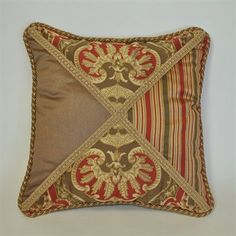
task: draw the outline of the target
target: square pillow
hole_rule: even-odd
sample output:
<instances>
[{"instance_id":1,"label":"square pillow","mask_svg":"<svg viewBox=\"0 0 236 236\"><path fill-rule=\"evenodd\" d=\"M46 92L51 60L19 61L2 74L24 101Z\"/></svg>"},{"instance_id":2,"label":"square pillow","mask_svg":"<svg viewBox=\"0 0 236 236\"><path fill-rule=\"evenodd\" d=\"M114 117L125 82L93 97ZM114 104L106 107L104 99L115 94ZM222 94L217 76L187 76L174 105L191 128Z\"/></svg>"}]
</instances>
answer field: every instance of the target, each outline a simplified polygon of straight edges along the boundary
<instances>
[{"instance_id":1,"label":"square pillow","mask_svg":"<svg viewBox=\"0 0 236 236\"><path fill-rule=\"evenodd\" d=\"M32 70L32 115L30 151L27 169L18 198L18 206L26 216L33 217L59 210L93 206L127 204L181 213L193 216L205 216L213 210L214 202L209 187L205 168L202 123L201 118L201 97L205 66L210 44L210 37L206 31L198 27L190 27L168 34L154 36L118 38L92 37L79 36L42 23L32 23L25 29L23 38L30 59Z\"/></svg>"}]
</instances>

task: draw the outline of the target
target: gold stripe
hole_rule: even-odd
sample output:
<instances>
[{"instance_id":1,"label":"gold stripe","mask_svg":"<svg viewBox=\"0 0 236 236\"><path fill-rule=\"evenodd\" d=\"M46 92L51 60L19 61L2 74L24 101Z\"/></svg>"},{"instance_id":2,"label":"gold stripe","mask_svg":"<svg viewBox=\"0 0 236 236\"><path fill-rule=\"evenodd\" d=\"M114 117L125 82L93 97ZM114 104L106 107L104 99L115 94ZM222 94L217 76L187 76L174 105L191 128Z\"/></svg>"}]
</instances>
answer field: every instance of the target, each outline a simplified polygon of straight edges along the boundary
<instances>
[{"instance_id":1,"label":"gold stripe","mask_svg":"<svg viewBox=\"0 0 236 236\"><path fill-rule=\"evenodd\" d=\"M172 74L171 75L172 68L166 75L167 78L165 78L171 82L167 83L167 87L169 94L170 101L169 108L169 120L174 120L173 117L173 112L172 112L174 104L172 100L173 100L174 96L173 95L173 91L174 83L173 85ZM174 146L172 142L172 141L174 134L174 122L171 127L170 125L169 132L169 138L168 151L170 164L171 162L174 167L173 158L173 150Z\"/></svg>"},{"instance_id":2,"label":"gold stripe","mask_svg":"<svg viewBox=\"0 0 236 236\"><path fill-rule=\"evenodd\" d=\"M37 188L20 206L23 211L29 209L32 205L57 179L59 177L65 172L67 168L81 157L85 151L86 151L95 143L100 139L103 134L107 131L116 123L120 120L124 120L123 116L136 101L139 98L155 84L165 73L182 58L204 38L205 32L199 31L199 30L195 32L195 37L192 39L161 66L147 82L135 92L134 96L127 100L122 107L118 110L114 112L113 108L101 94L99 91L94 90L94 86L85 79L85 77L81 79L80 74L73 64L52 45L44 38L33 28L29 28L29 32L34 39L50 53L69 71L75 76L80 78L79 80L93 95L96 98L113 114L96 132L92 135L79 147L62 162ZM164 167L167 171L170 176L175 179L181 177L177 171L172 168L168 168ZM197 199L205 209L204 202L201 201L201 197L197 192ZM187 185L183 183L180 187L185 191ZM140 136L137 132L136 138L140 140ZM161 165L165 165L165 162L161 162ZM130 122L126 120L124 123Z\"/></svg>"},{"instance_id":3,"label":"gold stripe","mask_svg":"<svg viewBox=\"0 0 236 236\"><path fill-rule=\"evenodd\" d=\"M194 125L195 123L190 121L194 121L193 112L194 112L191 108L192 103L191 102L186 104L186 111L188 115L186 117L186 132L186 138L188 133L188 137L186 141L190 143L187 143L187 147L186 154L188 151L188 158L186 159L188 163L188 182L191 183L191 186L195 186L195 173L195 169L194 160L195 158L193 154L193 145L191 145L194 137ZM192 66L191 62L192 54L190 53L189 53L187 58L186 56L186 63L185 65L187 73L187 77L188 91L189 91L188 96L192 96L192 91L194 91L193 82L193 76L191 72L192 72ZM191 66L186 66L189 65Z\"/></svg>"},{"instance_id":4,"label":"gold stripe","mask_svg":"<svg viewBox=\"0 0 236 236\"><path fill-rule=\"evenodd\" d=\"M164 143L165 139L164 141L165 128L164 123L165 125L165 120L164 105L163 98L164 100L163 95L163 84L161 83L159 83L159 89L158 93L160 98L160 114L161 124L160 143L160 149L158 149L162 154L164 150Z\"/></svg>"},{"instance_id":5,"label":"gold stripe","mask_svg":"<svg viewBox=\"0 0 236 236\"><path fill-rule=\"evenodd\" d=\"M180 125L176 125L176 135L174 140L175 142L175 146L174 144L175 150L175 156L174 154L175 165L176 171L177 169L180 174L181 170L181 158L177 158L180 156L181 156L181 144L182 138L181 134L182 124L181 122ZM177 97L179 96L180 86L179 70L179 66L177 64L174 69L173 76L175 79L176 77L175 92L175 96ZM175 106L173 108L173 114L177 114L177 120L182 120L182 110L181 103L179 102L177 102Z\"/></svg>"}]
</instances>

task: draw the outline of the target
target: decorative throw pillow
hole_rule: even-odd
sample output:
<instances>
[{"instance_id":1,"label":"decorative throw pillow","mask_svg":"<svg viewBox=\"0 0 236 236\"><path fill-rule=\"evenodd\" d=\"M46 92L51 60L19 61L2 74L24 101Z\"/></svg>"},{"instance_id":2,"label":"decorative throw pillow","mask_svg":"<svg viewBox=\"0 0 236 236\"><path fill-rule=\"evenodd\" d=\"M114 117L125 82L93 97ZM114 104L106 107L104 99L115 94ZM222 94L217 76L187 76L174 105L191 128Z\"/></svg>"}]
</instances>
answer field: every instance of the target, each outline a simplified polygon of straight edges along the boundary
<instances>
[{"instance_id":1,"label":"decorative throw pillow","mask_svg":"<svg viewBox=\"0 0 236 236\"><path fill-rule=\"evenodd\" d=\"M211 212L214 201L208 185L205 167L201 113L201 96L205 65L210 43L210 36L200 27L191 27L169 34L151 37L110 38L84 37L65 32L42 23L32 23L25 29L24 40L30 59L33 74L32 103L32 123L29 161L26 174L19 194L18 203L20 209L27 216L33 217L55 211L64 209L116 204L127 204L171 211L196 216L204 216Z\"/></svg>"}]
</instances>

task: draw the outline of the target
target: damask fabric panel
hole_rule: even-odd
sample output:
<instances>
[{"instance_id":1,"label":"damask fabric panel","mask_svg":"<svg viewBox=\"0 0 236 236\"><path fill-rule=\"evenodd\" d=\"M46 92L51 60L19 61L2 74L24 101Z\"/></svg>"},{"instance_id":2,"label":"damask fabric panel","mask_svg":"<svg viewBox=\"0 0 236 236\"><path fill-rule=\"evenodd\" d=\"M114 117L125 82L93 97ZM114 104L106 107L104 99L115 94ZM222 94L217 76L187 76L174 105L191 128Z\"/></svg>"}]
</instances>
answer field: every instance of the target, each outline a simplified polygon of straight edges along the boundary
<instances>
[{"instance_id":1,"label":"damask fabric panel","mask_svg":"<svg viewBox=\"0 0 236 236\"><path fill-rule=\"evenodd\" d=\"M119 204L128 204L176 212L196 216L205 216L213 210L214 202L208 183L205 167L201 113L201 97L205 66L210 44L209 34L200 27L190 27L168 34L152 37L110 38L101 38L78 36L42 23L32 23L24 30L24 40L30 59L33 74L31 139L29 161L18 199L19 208L27 216L33 217L58 210L91 206Z\"/></svg>"}]
</instances>

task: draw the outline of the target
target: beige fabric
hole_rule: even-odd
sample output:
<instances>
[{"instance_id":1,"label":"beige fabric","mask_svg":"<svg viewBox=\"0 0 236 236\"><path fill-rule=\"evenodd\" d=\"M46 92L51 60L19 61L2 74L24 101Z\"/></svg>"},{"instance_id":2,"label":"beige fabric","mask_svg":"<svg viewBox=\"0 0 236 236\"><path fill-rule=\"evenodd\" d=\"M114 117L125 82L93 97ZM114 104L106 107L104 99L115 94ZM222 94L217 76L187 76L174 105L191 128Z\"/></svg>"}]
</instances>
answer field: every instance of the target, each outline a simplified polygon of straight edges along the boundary
<instances>
[{"instance_id":1,"label":"beige fabric","mask_svg":"<svg viewBox=\"0 0 236 236\"><path fill-rule=\"evenodd\" d=\"M36 126L37 134L35 140L35 150L31 176L25 192L24 198L27 198L35 189L64 159L99 127L109 117L108 113L98 101L77 81L56 61L57 60L32 39L30 42L37 67L38 83L37 98L37 102L36 106L37 112Z\"/></svg>"}]
</instances>

